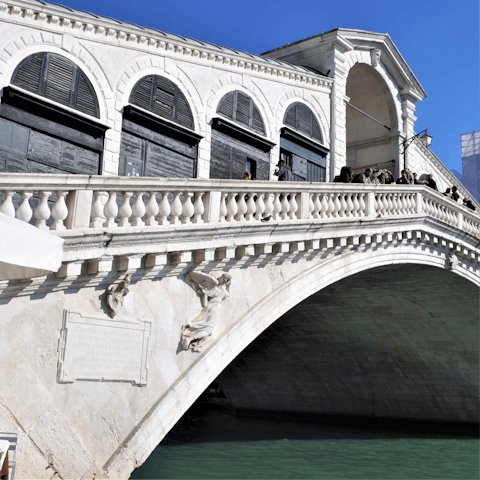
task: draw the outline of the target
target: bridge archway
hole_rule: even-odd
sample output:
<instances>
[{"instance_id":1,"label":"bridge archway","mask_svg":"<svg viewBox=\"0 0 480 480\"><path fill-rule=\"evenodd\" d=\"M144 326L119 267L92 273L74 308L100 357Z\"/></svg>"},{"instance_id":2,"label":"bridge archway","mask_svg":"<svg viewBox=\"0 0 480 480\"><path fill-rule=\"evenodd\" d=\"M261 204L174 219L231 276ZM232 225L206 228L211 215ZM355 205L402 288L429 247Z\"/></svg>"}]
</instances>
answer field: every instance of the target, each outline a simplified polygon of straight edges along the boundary
<instances>
[{"instance_id":1,"label":"bridge archway","mask_svg":"<svg viewBox=\"0 0 480 480\"><path fill-rule=\"evenodd\" d=\"M440 246L420 247L414 243L406 242L390 248L372 246L364 249L357 249L330 257L295 276L268 294L232 323L229 329L218 335L207 350L198 356L191 366L158 401L117 450L102 467L111 476L119 477L141 465L169 431L201 394L238 355L271 325L295 306L328 286L359 273L381 267L392 265L402 265L406 268L412 264L440 268L444 274L447 253ZM466 281L474 284L477 294L480 281L476 272L467 262L459 262L453 273L446 272L454 278L463 277Z\"/></svg>"},{"instance_id":2,"label":"bridge archway","mask_svg":"<svg viewBox=\"0 0 480 480\"><path fill-rule=\"evenodd\" d=\"M392 141L391 133L398 132L398 120L394 100L386 82L377 70L369 65L362 63L356 63L350 70L347 78L346 93L349 100L346 106L346 135L347 165L359 171L371 166L376 166L387 169L393 172L398 161L392 162L393 159L398 160L398 141Z\"/></svg>"}]
</instances>

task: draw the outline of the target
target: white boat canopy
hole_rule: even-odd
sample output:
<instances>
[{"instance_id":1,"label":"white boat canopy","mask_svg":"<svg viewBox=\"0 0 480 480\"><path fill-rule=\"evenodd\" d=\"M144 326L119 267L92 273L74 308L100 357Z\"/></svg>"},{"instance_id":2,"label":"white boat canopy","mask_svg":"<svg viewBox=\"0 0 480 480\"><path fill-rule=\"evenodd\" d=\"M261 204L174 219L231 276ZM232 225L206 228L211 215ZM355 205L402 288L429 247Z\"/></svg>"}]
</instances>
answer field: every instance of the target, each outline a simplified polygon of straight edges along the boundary
<instances>
[{"instance_id":1,"label":"white boat canopy","mask_svg":"<svg viewBox=\"0 0 480 480\"><path fill-rule=\"evenodd\" d=\"M63 254L63 239L46 231L41 230L25 222L0 213L0 281L37 277L58 271L61 265Z\"/></svg>"}]
</instances>

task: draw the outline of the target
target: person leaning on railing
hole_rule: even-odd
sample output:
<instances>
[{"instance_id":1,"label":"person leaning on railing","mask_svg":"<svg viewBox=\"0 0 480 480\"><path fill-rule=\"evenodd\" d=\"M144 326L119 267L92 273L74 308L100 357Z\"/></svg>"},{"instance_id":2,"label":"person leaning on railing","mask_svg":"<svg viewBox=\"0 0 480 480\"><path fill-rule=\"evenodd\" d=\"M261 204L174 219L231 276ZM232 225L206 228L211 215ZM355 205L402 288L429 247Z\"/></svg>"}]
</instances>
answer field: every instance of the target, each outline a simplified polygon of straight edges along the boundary
<instances>
[{"instance_id":1,"label":"person leaning on railing","mask_svg":"<svg viewBox=\"0 0 480 480\"><path fill-rule=\"evenodd\" d=\"M408 174L406 170L402 170L401 172L401 176L398 180L397 178L396 184L400 184L409 185L410 183L409 179L408 178Z\"/></svg>"}]
</instances>

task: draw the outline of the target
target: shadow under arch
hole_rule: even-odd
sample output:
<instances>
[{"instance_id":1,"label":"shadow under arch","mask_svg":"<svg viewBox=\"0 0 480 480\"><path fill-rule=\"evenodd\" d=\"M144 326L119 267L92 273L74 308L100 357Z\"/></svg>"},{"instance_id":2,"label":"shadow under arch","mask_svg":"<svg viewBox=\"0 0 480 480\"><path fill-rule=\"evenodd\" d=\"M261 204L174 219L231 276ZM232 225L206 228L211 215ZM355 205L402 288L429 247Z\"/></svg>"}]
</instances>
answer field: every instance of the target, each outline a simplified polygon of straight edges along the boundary
<instances>
[{"instance_id":1,"label":"shadow under arch","mask_svg":"<svg viewBox=\"0 0 480 480\"><path fill-rule=\"evenodd\" d=\"M124 475L143 463L168 432L201 394L238 355L264 331L284 314L312 295L341 280L361 272L383 266L409 264L425 265L438 268L445 269L445 252L435 248L423 249L410 244L397 248L370 248L336 256L314 266L291 279L282 286L267 295L247 312L232 323L231 327L212 342L209 349L202 353L191 366L169 389L155 404L103 467L111 475ZM459 266L454 272L480 288L480 279L476 275Z\"/></svg>"},{"instance_id":2,"label":"shadow under arch","mask_svg":"<svg viewBox=\"0 0 480 480\"><path fill-rule=\"evenodd\" d=\"M346 86L346 93L348 100L346 107L346 132L347 154L347 166L357 169L378 165L379 168L386 168L393 171L399 160L398 134L400 129L399 117L394 99L386 81L376 69L364 63L357 63L349 70Z\"/></svg>"}]
</instances>

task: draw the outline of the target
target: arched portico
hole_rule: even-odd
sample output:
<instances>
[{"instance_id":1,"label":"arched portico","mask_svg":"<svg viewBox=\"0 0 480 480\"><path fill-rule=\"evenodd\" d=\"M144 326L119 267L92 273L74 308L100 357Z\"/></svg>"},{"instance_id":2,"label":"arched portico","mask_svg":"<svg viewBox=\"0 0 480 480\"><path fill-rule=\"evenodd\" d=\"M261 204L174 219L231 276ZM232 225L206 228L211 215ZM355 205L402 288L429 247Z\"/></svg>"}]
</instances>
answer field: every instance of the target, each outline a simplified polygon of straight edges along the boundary
<instances>
[{"instance_id":1,"label":"arched portico","mask_svg":"<svg viewBox=\"0 0 480 480\"><path fill-rule=\"evenodd\" d=\"M121 477L143 463L160 441L212 381L249 345L263 332L287 312L303 301L325 288L353 275L380 267L395 265L404 265L407 269L409 264L445 269L448 252L440 246L430 245L420 245L414 242L396 245L368 246L350 251L339 249L336 255L332 256L291 278L251 307L244 315L230 323L230 327L218 336L207 351L201 354L191 366L162 397L132 432L121 446L103 466L110 476ZM458 265L450 275L458 274L476 286L480 286L478 277L467 264ZM263 275L262 269L257 269L249 275Z\"/></svg>"},{"instance_id":2,"label":"arched portico","mask_svg":"<svg viewBox=\"0 0 480 480\"><path fill-rule=\"evenodd\" d=\"M393 132L398 132L399 126L395 103L388 87L382 76L372 66L362 63L356 63L350 70L347 78L346 91L347 98L346 109L346 135L347 165L357 170L372 166L384 168L394 172L399 158L399 148L397 136L392 136Z\"/></svg>"}]
</instances>

